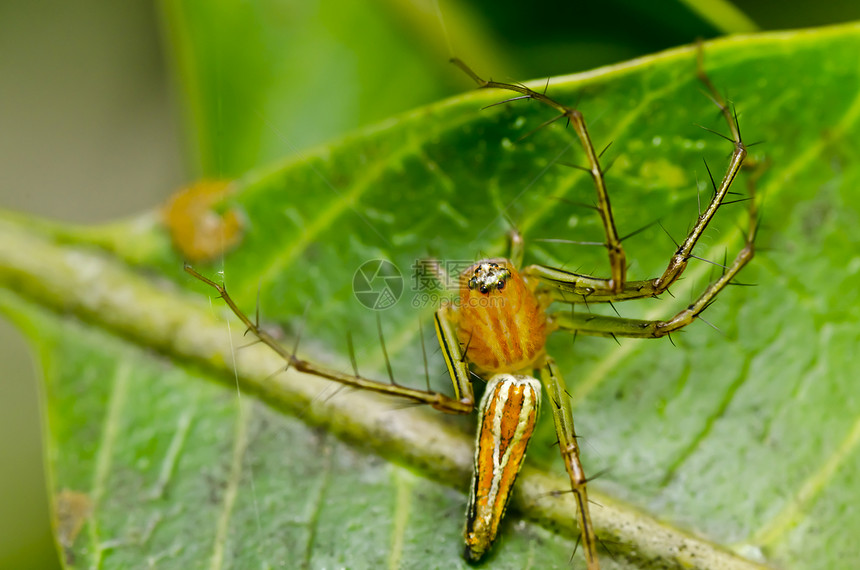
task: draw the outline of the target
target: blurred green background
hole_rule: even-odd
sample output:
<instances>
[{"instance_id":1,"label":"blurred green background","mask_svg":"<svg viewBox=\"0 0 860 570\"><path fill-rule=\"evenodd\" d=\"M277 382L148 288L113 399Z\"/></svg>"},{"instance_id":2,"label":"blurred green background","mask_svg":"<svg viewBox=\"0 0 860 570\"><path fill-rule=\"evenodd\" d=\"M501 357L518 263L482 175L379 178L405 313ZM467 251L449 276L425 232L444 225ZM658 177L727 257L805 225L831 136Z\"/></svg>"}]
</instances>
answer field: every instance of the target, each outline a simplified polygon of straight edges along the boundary
<instances>
[{"instance_id":1,"label":"blurred green background","mask_svg":"<svg viewBox=\"0 0 860 570\"><path fill-rule=\"evenodd\" d=\"M248 108L248 136L266 135L253 153L224 164L207 144L231 144L215 136L205 137L200 133L201 116L218 110L196 101L184 78L183 46L169 30L181 24L174 15L193 16L195 2L155 4L139 0L124 2L41 0L0 4L0 207L72 222L89 223L105 221L154 207L181 185L202 175L231 175L325 141L341 133L469 88L468 82L444 65L452 50L497 79L521 79L572 72L619 61L733 30L749 31L751 21L761 29L805 27L860 18L860 5L854 0L812 5L795 0L735 2L748 19L733 17L722 2L696 2L697 12L682 2L547 2L503 8L486 0L427 2L376 1L370 17L353 2L258 2L281 16L280 27L290 34L292 53L267 53L267 44L243 44L224 30L224 49L253 49L287 67L294 65L300 78L292 92L298 112L289 117L267 116L264 102ZM3 366L0 420L0 568L55 568L58 564L51 534L44 481L37 383L29 350L14 328L0 320L0 356ZM411 51L394 53L380 62L384 42L410 37ZM256 86L242 84L224 96L251 97ZM437 19L437 5L445 17L447 35ZM328 87L332 76L339 78L337 89ZM433 73L435 81L417 80Z\"/></svg>"}]
</instances>

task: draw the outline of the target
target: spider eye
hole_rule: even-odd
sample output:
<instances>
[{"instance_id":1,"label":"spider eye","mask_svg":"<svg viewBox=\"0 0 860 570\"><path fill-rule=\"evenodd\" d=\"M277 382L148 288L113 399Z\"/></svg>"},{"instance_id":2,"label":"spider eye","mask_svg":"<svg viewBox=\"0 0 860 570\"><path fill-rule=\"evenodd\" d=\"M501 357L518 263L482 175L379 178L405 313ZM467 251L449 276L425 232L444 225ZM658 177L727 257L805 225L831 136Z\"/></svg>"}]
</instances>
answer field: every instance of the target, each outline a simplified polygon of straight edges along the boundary
<instances>
[{"instance_id":1,"label":"spider eye","mask_svg":"<svg viewBox=\"0 0 860 570\"><path fill-rule=\"evenodd\" d=\"M467 285L470 290L476 290L486 295L493 291L500 291L505 287L507 279L511 278L513 274L509 268L494 262L484 261L479 264L474 270L473 276L467 281Z\"/></svg>"}]
</instances>

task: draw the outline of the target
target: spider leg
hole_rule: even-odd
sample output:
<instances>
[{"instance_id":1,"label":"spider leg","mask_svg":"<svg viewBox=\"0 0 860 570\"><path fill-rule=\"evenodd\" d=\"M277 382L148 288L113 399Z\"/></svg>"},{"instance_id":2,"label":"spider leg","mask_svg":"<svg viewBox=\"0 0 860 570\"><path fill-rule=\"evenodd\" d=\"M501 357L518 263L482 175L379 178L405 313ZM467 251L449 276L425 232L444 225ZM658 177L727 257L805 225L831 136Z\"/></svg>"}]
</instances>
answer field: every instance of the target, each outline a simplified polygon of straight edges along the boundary
<instances>
[{"instance_id":1,"label":"spider leg","mask_svg":"<svg viewBox=\"0 0 860 570\"><path fill-rule=\"evenodd\" d=\"M522 266L524 255L524 241L522 236L516 229L512 229L509 233L509 259L512 263L514 267L518 268Z\"/></svg>"},{"instance_id":2,"label":"spider leg","mask_svg":"<svg viewBox=\"0 0 860 570\"><path fill-rule=\"evenodd\" d=\"M541 372L541 380L548 395L559 443L559 447L571 482L571 489L577 504L577 514L584 552L588 570L599 570L597 547L598 540L593 528L589 512L589 504L586 487L588 480L581 465L569 398L563 379L553 359L547 357Z\"/></svg>"},{"instance_id":3,"label":"spider leg","mask_svg":"<svg viewBox=\"0 0 860 570\"><path fill-rule=\"evenodd\" d=\"M348 374L299 358L295 353L283 346L242 311L228 293L226 287L200 274L190 266L186 264L185 271L216 290L230 309L258 339L278 354L293 368L304 373L332 380L344 385L397 397L420 404L427 404L438 410L449 413L470 413L474 407L474 397L468 371L454 328L445 309L440 309L436 315L436 328L445 361L451 374L456 394L455 399L438 392L411 388L397 384L381 382L364 377L356 373Z\"/></svg>"},{"instance_id":4,"label":"spider leg","mask_svg":"<svg viewBox=\"0 0 860 570\"><path fill-rule=\"evenodd\" d=\"M611 278L605 282L610 292L617 293L623 290L625 286L627 265L625 253L614 222L610 201L598 155L595 150L581 112L561 104L543 93L535 91L523 85L505 83L482 79L463 62L457 58L450 60L474 80L482 88L496 88L520 93L526 98L536 100L558 111L561 115L545 123L542 127L562 117L566 118L575 131L587 158L588 164L587 170L591 175L597 194L597 210L601 218L606 238L605 245L608 250Z\"/></svg>"},{"instance_id":5,"label":"spider leg","mask_svg":"<svg viewBox=\"0 0 860 570\"><path fill-rule=\"evenodd\" d=\"M457 401L464 404L468 402L469 412L474 406L474 394L470 371L462 348L458 339L456 326L451 317L451 309L443 307L436 311L434 319L437 335L442 351L443 356L453 384Z\"/></svg>"},{"instance_id":6,"label":"spider leg","mask_svg":"<svg viewBox=\"0 0 860 570\"><path fill-rule=\"evenodd\" d=\"M716 183L708 171L714 190L712 198L706 209L700 213L693 227L685 239L677 248L662 275L652 279L619 283L617 271L613 267L611 279L602 279L541 265L533 265L522 270L523 274L535 278L556 291L550 291L551 298L556 301L571 303L584 302L601 302L651 297L655 297L666 291L681 276L691 258L693 249L722 204L747 155L747 151L742 139L737 118L705 73L702 61L702 50L700 45L697 60L697 76L706 88L709 97L719 109L730 130L731 136L715 133L731 142L734 147L727 169L720 183ZM598 207L606 227L608 214L611 224L611 213L607 196L605 204L599 201ZM611 259L614 246L607 231L607 243ZM755 212L755 200L751 200L750 210Z\"/></svg>"},{"instance_id":7,"label":"spider leg","mask_svg":"<svg viewBox=\"0 0 860 570\"><path fill-rule=\"evenodd\" d=\"M698 217L696 223L684 241L673 256L663 275L655 280L655 287L660 292L665 291L680 275L685 269L694 247L701 236L723 202L737 174L740 170L747 155L747 151L742 139L736 115L732 114L728 105L713 85L704 70L702 49L700 44L697 55L697 73L700 80L706 87L712 100L719 109L725 120L731 133L731 137L722 136L733 143L734 147L727 169L720 184L716 185L711 177L714 193L709 205ZM750 211L755 212L755 200L751 200Z\"/></svg>"},{"instance_id":8,"label":"spider leg","mask_svg":"<svg viewBox=\"0 0 860 570\"><path fill-rule=\"evenodd\" d=\"M750 225L746 237L746 245L737 255L731 265L726 267L720 277L709 285L697 299L668 320L642 320L598 315L587 313L572 313L568 311L557 312L549 316L551 325L559 329L597 336L619 336L637 338L657 338L668 335L691 323L712 303L720 292L731 283L740 271L754 256L754 241L757 228L756 209L752 208L750 212Z\"/></svg>"}]
</instances>

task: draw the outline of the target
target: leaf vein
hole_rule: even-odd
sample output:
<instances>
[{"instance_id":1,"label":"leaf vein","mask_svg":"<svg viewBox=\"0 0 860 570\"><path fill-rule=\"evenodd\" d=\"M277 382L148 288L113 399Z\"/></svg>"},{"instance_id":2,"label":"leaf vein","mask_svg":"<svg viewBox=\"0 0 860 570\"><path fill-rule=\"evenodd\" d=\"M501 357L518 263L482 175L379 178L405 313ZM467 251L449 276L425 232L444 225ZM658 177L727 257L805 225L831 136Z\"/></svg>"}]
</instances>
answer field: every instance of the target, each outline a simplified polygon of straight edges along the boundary
<instances>
[{"instance_id":1,"label":"leaf vein","mask_svg":"<svg viewBox=\"0 0 860 570\"><path fill-rule=\"evenodd\" d=\"M242 476L244 458L248 443L248 427L251 414L252 404L251 400L241 399L238 402L238 411L234 428L234 441L229 474L220 513L217 520L213 551L209 565L211 570L220 570L223 566L224 552L231 518L239 490L239 486Z\"/></svg>"},{"instance_id":2,"label":"leaf vein","mask_svg":"<svg viewBox=\"0 0 860 570\"><path fill-rule=\"evenodd\" d=\"M131 371L130 367L126 362L122 362L113 377L113 384L101 432L101 438L96 459L92 489L92 517L89 524L89 537L94 553L93 567L101 568L103 561L102 555L108 549L100 540L97 513L100 513L101 501L105 494L112 465L112 456L119 433L119 426L127 398Z\"/></svg>"}]
</instances>

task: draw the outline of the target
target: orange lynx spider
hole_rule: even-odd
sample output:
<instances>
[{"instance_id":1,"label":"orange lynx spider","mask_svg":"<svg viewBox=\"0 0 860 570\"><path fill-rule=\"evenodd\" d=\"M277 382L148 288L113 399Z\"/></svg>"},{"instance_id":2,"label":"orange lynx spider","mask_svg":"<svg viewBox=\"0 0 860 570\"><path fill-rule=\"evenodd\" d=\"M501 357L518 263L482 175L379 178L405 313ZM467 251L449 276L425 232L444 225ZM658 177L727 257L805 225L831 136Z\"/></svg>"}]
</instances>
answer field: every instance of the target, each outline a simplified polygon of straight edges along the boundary
<instances>
[{"instance_id":1,"label":"orange lynx spider","mask_svg":"<svg viewBox=\"0 0 860 570\"><path fill-rule=\"evenodd\" d=\"M255 336L284 358L293 369L351 386L428 405L447 413L468 414L476 407L469 365L481 376L490 378L480 405L474 473L466 520L464 557L471 562L481 560L493 543L536 422L543 386L549 398L559 445L577 507L577 520L588 570L598 570L597 538L590 519L586 475L582 467L567 390L557 367L544 348L548 334L556 330L601 336L647 338L663 337L693 322L753 257L757 219L755 199L751 196L745 246L698 298L670 319L655 321L568 312L546 313L551 303L593 303L657 297L678 280L691 258L694 246L722 204L747 154L736 119L703 71L700 52L697 72L727 123L732 137L720 135L735 146L725 174L719 185L711 178L715 193L660 277L637 281L626 280L627 261L615 224L602 170L581 113L523 85L483 80L459 59L451 60L482 88L496 88L521 94L513 99L535 99L560 113L540 126L544 127L564 117L572 126L586 154L597 195L596 207L604 227L611 277L599 278L541 265L522 267L523 240L515 233L511 241L510 259L482 259L459 276L459 304L441 307L435 314L436 332L456 396L371 380L356 373L346 374L300 358L280 344L239 309L224 287L186 266L188 273L215 288L228 306ZM540 369L540 382L530 375Z\"/></svg>"}]
</instances>

